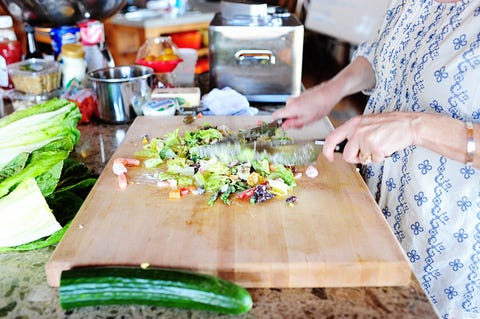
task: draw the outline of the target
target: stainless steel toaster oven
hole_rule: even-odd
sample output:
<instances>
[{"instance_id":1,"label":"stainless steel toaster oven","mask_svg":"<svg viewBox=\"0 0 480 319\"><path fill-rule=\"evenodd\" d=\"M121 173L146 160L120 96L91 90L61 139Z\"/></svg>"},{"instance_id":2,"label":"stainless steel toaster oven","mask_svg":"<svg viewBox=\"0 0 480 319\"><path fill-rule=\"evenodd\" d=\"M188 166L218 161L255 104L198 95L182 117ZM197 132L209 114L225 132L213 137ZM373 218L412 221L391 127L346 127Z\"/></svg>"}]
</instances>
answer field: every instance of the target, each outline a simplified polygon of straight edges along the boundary
<instances>
[{"instance_id":1,"label":"stainless steel toaster oven","mask_svg":"<svg viewBox=\"0 0 480 319\"><path fill-rule=\"evenodd\" d=\"M216 14L209 26L209 44L210 84L212 88L222 88L228 86L245 95L250 102L284 102L290 95L299 95L301 90L302 63L304 30L303 26L296 16L289 13L271 13L265 4L221 1L221 12Z\"/></svg>"}]
</instances>

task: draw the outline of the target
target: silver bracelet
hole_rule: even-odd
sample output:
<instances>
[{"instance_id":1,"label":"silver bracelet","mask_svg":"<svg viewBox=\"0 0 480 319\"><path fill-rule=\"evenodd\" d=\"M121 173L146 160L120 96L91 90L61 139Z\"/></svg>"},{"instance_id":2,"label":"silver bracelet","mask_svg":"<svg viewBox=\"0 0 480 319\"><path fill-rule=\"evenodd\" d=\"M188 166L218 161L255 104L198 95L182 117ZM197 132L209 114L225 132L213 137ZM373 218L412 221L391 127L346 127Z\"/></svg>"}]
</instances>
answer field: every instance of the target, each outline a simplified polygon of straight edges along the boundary
<instances>
[{"instance_id":1,"label":"silver bracelet","mask_svg":"<svg viewBox=\"0 0 480 319\"><path fill-rule=\"evenodd\" d=\"M474 132L473 125L471 121L466 121L465 123L467 131L467 145L466 164L468 165L472 165L474 160L474 157L476 146L474 138Z\"/></svg>"}]
</instances>

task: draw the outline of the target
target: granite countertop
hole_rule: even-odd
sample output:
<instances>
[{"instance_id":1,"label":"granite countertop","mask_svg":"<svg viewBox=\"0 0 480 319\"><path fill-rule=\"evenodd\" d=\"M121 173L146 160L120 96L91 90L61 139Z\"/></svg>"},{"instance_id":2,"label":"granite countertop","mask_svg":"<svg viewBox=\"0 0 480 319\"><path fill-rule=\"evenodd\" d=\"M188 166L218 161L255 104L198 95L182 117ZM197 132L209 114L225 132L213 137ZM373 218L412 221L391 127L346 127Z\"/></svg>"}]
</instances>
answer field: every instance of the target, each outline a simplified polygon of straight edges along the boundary
<instances>
[{"instance_id":1,"label":"granite countertop","mask_svg":"<svg viewBox=\"0 0 480 319\"><path fill-rule=\"evenodd\" d=\"M249 289L254 302L253 308L248 314L237 316L218 315L210 312L195 311L146 306L106 306L78 308L72 311L65 311L60 308L58 293L58 289L49 287L46 281L45 266L55 247L49 247L33 251L0 254L0 318L154 318L282 318L431 318L435 318L436 314L418 282L413 278L408 286L402 287L318 288L286 289ZM72 156L82 160L99 174L115 150L122 141L128 129L128 124L113 125L92 122L92 123L80 126L82 136Z\"/></svg>"}]
</instances>

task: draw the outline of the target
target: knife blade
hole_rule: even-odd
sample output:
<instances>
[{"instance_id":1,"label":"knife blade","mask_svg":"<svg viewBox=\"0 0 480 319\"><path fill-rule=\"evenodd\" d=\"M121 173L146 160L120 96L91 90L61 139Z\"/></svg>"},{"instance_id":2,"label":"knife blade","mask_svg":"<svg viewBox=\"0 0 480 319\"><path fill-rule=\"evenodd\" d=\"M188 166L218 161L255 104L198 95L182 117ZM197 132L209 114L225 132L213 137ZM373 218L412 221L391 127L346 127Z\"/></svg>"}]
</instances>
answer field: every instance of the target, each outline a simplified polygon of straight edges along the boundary
<instances>
[{"instance_id":1,"label":"knife blade","mask_svg":"<svg viewBox=\"0 0 480 319\"><path fill-rule=\"evenodd\" d=\"M314 139L316 140L298 141L277 141L269 143L258 142L256 141L246 143L232 142L222 142L214 144L195 147L190 150L191 153L203 158L210 158L215 157L221 161L226 162L231 162L237 160L244 161L261 160L266 159L270 161L268 162L286 165L306 165L316 161L319 153L323 147L324 139ZM335 147L335 152L342 152L347 141L346 140Z\"/></svg>"},{"instance_id":2,"label":"knife blade","mask_svg":"<svg viewBox=\"0 0 480 319\"><path fill-rule=\"evenodd\" d=\"M278 119L267 123L263 123L260 125L253 128L241 130L235 134L226 137L221 143L225 143L240 142L247 143L255 141L261 137L266 138L276 135L276 130L280 128L283 122L283 119Z\"/></svg>"}]
</instances>

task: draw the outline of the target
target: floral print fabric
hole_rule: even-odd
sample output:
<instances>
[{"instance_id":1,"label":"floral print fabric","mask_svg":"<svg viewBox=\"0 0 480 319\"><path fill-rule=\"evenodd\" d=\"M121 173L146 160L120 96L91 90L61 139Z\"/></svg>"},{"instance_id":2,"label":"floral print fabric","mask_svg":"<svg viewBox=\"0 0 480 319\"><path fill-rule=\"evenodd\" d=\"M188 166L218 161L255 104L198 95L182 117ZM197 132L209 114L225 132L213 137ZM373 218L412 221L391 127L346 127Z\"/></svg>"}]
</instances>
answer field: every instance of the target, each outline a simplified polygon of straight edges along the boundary
<instances>
[{"instance_id":1,"label":"floral print fabric","mask_svg":"<svg viewBox=\"0 0 480 319\"><path fill-rule=\"evenodd\" d=\"M480 318L480 170L416 146L412 146L395 153L384 162L367 166L364 173L367 184L377 201L394 234L404 249L416 276L441 318ZM367 92L370 96L364 113L376 113L397 111L438 113L464 121L480 122L480 1L476 0L441 3L431 0L393 0L388 10L376 41L360 45L355 55L365 57L372 63L377 79L376 87ZM480 141L476 141L478 153Z\"/></svg>"}]
</instances>

